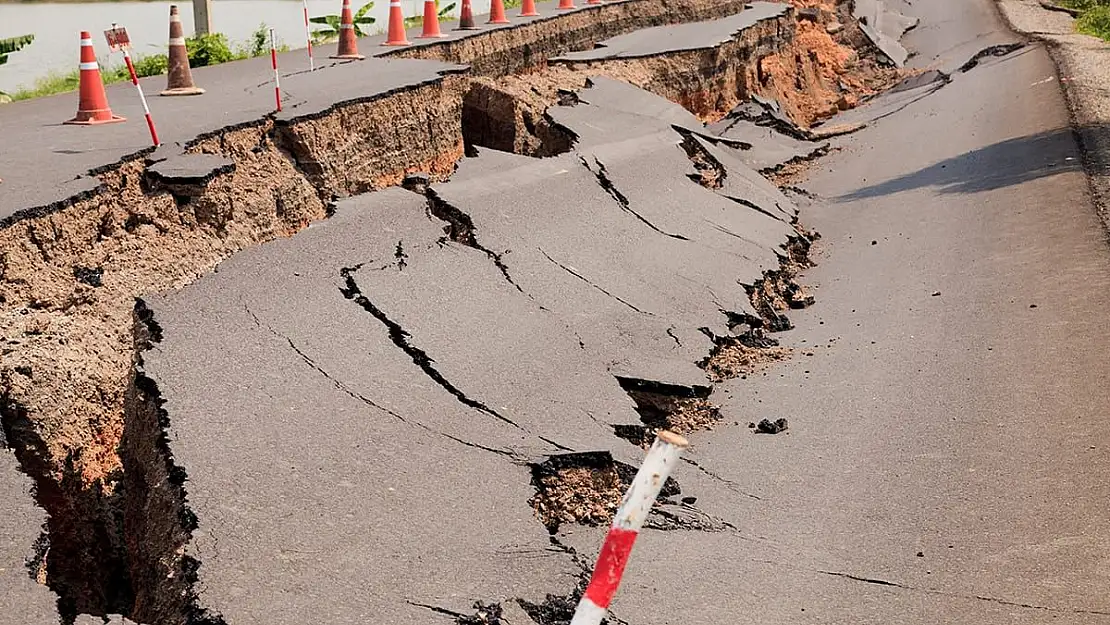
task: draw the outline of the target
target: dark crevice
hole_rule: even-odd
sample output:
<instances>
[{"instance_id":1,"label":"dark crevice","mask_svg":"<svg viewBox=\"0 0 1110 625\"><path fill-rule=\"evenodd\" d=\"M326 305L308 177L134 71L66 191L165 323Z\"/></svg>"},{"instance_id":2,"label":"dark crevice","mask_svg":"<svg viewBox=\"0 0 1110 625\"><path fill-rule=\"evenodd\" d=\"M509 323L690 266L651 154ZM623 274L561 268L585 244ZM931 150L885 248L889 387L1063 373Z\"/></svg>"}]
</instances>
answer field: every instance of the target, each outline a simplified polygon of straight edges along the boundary
<instances>
[{"instance_id":1,"label":"dark crevice","mask_svg":"<svg viewBox=\"0 0 1110 625\"><path fill-rule=\"evenodd\" d=\"M407 264L407 260L408 256L405 252L403 246L403 241L399 240L396 245L394 256L396 259L396 265L399 270L403 270Z\"/></svg>"},{"instance_id":2,"label":"dark crevice","mask_svg":"<svg viewBox=\"0 0 1110 625\"><path fill-rule=\"evenodd\" d=\"M506 281L521 293L528 295L513 279L506 264L503 262L502 255L490 250L479 243L475 233L476 229L470 216L442 198L433 189L429 188L424 192L428 203L427 208L430 213L447 224L444 228L445 234L452 240L485 253L499 270Z\"/></svg>"},{"instance_id":3,"label":"dark crevice","mask_svg":"<svg viewBox=\"0 0 1110 625\"><path fill-rule=\"evenodd\" d=\"M708 384L677 384L626 376L616 375L615 377L623 390L629 393L647 393L684 399L707 398L712 391L712 386Z\"/></svg>"},{"instance_id":4,"label":"dark crevice","mask_svg":"<svg viewBox=\"0 0 1110 625\"><path fill-rule=\"evenodd\" d=\"M976 594L950 592L912 586L883 579L861 576L843 572L816 570L819 574L843 578L859 582L885 587L947 597L983 601L1013 607L1057 613L1098 615L1099 616L1110 616L1110 611L1075 608L1062 608L1008 600Z\"/></svg>"},{"instance_id":5,"label":"dark crevice","mask_svg":"<svg viewBox=\"0 0 1110 625\"><path fill-rule=\"evenodd\" d=\"M657 227L650 221L631 208L630 201L615 185L609 177L606 167L595 156L594 161L597 169L592 168L586 158L580 155L579 160L587 170L594 174L599 184L618 204L622 209L656 232L665 236L679 240L688 241L689 239L684 236L666 232Z\"/></svg>"},{"instance_id":6,"label":"dark crevice","mask_svg":"<svg viewBox=\"0 0 1110 625\"><path fill-rule=\"evenodd\" d=\"M572 523L593 526L607 524L611 521L627 489L631 484L637 472L636 468L617 461L606 450L549 455L545 461L531 464L532 484L537 493L528 501L553 537L563 523ZM674 478L668 477L659 494L659 500L679 495L682 489Z\"/></svg>"},{"instance_id":7,"label":"dark crevice","mask_svg":"<svg viewBox=\"0 0 1110 625\"><path fill-rule=\"evenodd\" d=\"M601 287L573 269L555 260L541 248L537 248L540 253L548 260L568 273L589 285L600 292L638 313L648 315L654 314L639 308L631 303Z\"/></svg>"},{"instance_id":8,"label":"dark crevice","mask_svg":"<svg viewBox=\"0 0 1110 625\"><path fill-rule=\"evenodd\" d=\"M578 138L576 134L556 121L546 111L547 104L516 94L508 87L483 81L474 81L464 96L461 121L464 144L470 150L475 146L540 158L554 156L568 152ZM533 88L533 93L546 101L546 96Z\"/></svg>"},{"instance_id":9,"label":"dark crevice","mask_svg":"<svg viewBox=\"0 0 1110 625\"><path fill-rule=\"evenodd\" d=\"M617 377L619 384L634 402L641 424L618 424L612 426L614 435L644 449L650 446L661 429L683 435L709 429L721 419L720 408L706 399L713 390L710 385L680 385L640 379Z\"/></svg>"},{"instance_id":10,"label":"dark crevice","mask_svg":"<svg viewBox=\"0 0 1110 625\"><path fill-rule=\"evenodd\" d=\"M77 451L70 451L60 475L56 473L47 443L25 410L5 391L0 397L0 443L12 450L20 468L34 483L33 494L36 502L46 513L44 532L35 543L32 556L26 560L27 572L32 579L38 579L44 571L48 587L58 596L57 607L63 623L72 623L80 613L101 616L113 613L127 613L133 600L123 538L123 509L122 491L118 483L122 476L118 469L104 481L85 482L75 464Z\"/></svg>"},{"instance_id":11,"label":"dark crevice","mask_svg":"<svg viewBox=\"0 0 1110 625\"><path fill-rule=\"evenodd\" d=\"M494 417L518 429L523 429L516 423L482 403L469 397L444 377L434 366L435 361L428 356L426 352L410 343L411 335L398 324L392 320L367 297L360 290L354 278L355 273L361 265L342 268L339 275L345 279L345 286L339 289L343 296L357 304L372 315L387 328L389 337L394 344L408 355L417 366L432 380L462 403L467 406Z\"/></svg>"},{"instance_id":12,"label":"dark crevice","mask_svg":"<svg viewBox=\"0 0 1110 625\"><path fill-rule=\"evenodd\" d=\"M157 382L145 374L142 354L162 339L162 331L153 318L153 314L140 299L134 309L135 375L126 395L124 432L120 447L124 470L124 486L129 495L124 512L128 556L136 601L128 617L138 622L171 625L226 625L222 617L200 606L197 584L200 561L184 552L199 521L187 504L186 470L176 463L169 442L170 418Z\"/></svg>"},{"instance_id":13,"label":"dark crevice","mask_svg":"<svg viewBox=\"0 0 1110 625\"><path fill-rule=\"evenodd\" d=\"M674 326L672 326L667 328L666 333L670 338L672 338L676 345L681 348L682 344L679 338L674 331Z\"/></svg>"},{"instance_id":14,"label":"dark crevice","mask_svg":"<svg viewBox=\"0 0 1110 625\"><path fill-rule=\"evenodd\" d=\"M978 52L965 63L957 69L960 73L965 73L976 67L984 59L990 57L1002 57L1026 46L1024 42L1015 42L1006 44L993 45L983 49Z\"/></svg>"},{"instance_id":15,"label":"dark crevice","mask_svg":"<svg viewBox=\"0 0 1110 625\"><path fill-rule=\"evenodd\" d=\"M721 188L727 176L727 171L723 164L718 160L688 131L684 131L676 129L682 138L680 145L693 165L697 173L689 175L690 179L704 187L711 190L716 190Z\"/></svg>"},{"instance_id":16,"label":"dark crevice","mask_svg":"<svg viewBox=\"0 0 1110 625\"><path fill-rule=\"evenodd\" d=\"M746 207L754 210L778 221L783 221L783 215L776 215L746 199L730 195L727 195L722 193L721 196L731 200Z\"/></svg>"},{"instance_id":17,"label":"dark crevice","mask_svg":"<svg viewBox=\"0 0 1110 625\"><path fill-rule=\"evenodd\" d=\"M409 605L430 610L436 613L454 618L457 625L502 625L502 619L503 609L500 603L494 602L487 603L482 601L476 601L473 605L474 613L469 615L457 612L437 606L406 600Z\"/></svg>"}]
</instances>

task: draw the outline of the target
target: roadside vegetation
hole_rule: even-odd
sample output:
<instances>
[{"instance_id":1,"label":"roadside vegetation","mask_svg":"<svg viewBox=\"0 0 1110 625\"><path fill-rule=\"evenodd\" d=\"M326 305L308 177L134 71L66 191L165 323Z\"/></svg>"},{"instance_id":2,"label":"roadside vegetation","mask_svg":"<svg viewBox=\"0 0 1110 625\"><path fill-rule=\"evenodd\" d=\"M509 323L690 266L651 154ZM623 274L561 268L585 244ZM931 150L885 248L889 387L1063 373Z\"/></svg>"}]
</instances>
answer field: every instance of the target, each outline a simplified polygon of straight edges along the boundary
<instances>
[{"instance_id":1,"label":"roadside vegetation","mask_svg":"<svg viewBox=\"0 0 1110 625\"><path fill-rule=\"evenodd\" d=\"M1082 33L1098 37L1110 42L1110 0L1057 0L1061 5L1079 12L1076 23L1076 29Z\"/></svg>"},{"instance_id":2,"label":"roadside vegetation","mask_svg":"<svg viewBox=\"0 0 1110 625\"><path fill-rule=\"evenodd\" d=\"M186 38L186 45L191 67L196 68L266 55L269 51L268 26L262 22L245 44L233 47L223 33L214 33ZM32 86L19 89L10 95L10 100L23 100L47 96L76 90L79 85L79 70L75 68L68 71L55 71L36 79ZM164 74L168 71L168 56L164 53L145 55L133 55L132 60L138 77L146 77ZM106 85L130 80L129 72L123 62L111 66L101 62L101 78ZM288 46L282 45L283 52Z\"/></svg>"}]
</instances>

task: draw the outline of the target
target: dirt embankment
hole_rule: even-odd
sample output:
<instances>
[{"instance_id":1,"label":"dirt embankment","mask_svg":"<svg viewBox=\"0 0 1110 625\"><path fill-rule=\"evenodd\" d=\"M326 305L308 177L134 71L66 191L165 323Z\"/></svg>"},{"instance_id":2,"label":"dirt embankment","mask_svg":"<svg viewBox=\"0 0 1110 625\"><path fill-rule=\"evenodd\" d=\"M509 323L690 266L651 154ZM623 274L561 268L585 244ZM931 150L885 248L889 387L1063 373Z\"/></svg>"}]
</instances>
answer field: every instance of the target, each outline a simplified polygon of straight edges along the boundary
<instances>
[{"instance_id":1,"label":"dirt embankment","mask_svg":"<svg viewBox=\"0 0 1110 625\"><path fill-rule=\"evenodd\" d=\"M716 17L741 10L743 3L730 0L645 0L611 5L400 53L474 64L472 75L448 74L439 82L388 94L371 101L339 104L319 116L277 124L269 119L200 137L186 148L188 154L218 155L227 163L199 177L178 180L155 173L156 164L141 156L98 171L102 188L49 214L16 221L0 232L0 327L4 347L0 370L0 423L24 470L36 480L39 503L49 512L45 581L61 596L62 614L181 614L188 602L162 607L142 591L161 573L152 559L136 560L136 545L125 545L123 528L156 511L122 505L123 466L119 454L127 403L137 419L155 420L157 408L136 399L134 297L188 285L236 251L293 233L326 216L332 199L400 183L407 173L424 172L439 180L449 176L464 150L464 141L532 155L568 150L571 138L549 124L544 112L566 90L580 88L592 72L630 81L681 103L706 120L721 115L750 93L775 93L800 124L812 123L817 96L793 100L793 91L824 93L833 77L850 86L859 67L837 60L856 53L842 50L823 26L778 22L708 52L670 58L650 58L579 68L555 67L493 81L479 74L499 75L543 66L544 59L635 28ZM126 483L134 490L153 488L161 476L129 475ZM133 445L156 445L155 432L131 432ZM677 407L683 415L712 415L701 405ZM817 40L832 52L810 53Z\"/></svg>"},{"instance_id":2,"label":"dirt embankment","mask_svg":"<svg viewBox=\"0 0 1110 625\"><path fill-rule=\"evenodd\" d=\"M589 7L571 14L548 16L511 29L489 31L466 39L445 41L417 48L399 49L393 56L442 60L471 66L475 74L497 77L545 67L548 59L568 52L593 48L596 42L636 30L663 25L709 20L739 13L750 0L634 0Z\"/></svg>"},{"instance_id":3,"label":"dirt embankment","mask_svg":"<svg viewBox=\"0 0 1110 625\"><path fill-rule=\"evenodd\" d=\"M102 190L48 216L21 221L0 232L3 278L0 282L0 324L4 340L0 401L5 431L24 468L37 480L40 504L49 512L47 581L69 604L66 613L120 612L131 608L119 531L122 521L117 495L122 468L118 452L124 421L124 395L131 377L134 348L132 317L135 296L185 286L237 251L279 237L289 236L324 216L331 198L399 183L406 173L423 170L443 179L464 152L460 120L465 77L448 75L441 82L338 109L322 117L276 126L270 120L201 137L185 150L190 154L218 154L233 165L204 179L177 182L154 175L142 156L101 173Z\"/></svg>"}]
</instances>

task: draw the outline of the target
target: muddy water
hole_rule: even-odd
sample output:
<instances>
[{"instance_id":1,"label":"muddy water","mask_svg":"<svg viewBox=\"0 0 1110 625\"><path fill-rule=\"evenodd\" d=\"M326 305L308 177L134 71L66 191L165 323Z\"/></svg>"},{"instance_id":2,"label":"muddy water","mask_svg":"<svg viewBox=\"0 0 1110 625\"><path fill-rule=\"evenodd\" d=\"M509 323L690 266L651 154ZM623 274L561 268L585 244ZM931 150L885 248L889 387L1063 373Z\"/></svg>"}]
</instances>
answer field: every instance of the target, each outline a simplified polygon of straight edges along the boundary
<instances>
[{"instance_id":1,"label":"muddy water","mask_svg":"<svg viewBox=\"0 0 1110 625\"><path fill-rule=\"evenodd\" d=\"M21 86L31 86L36 79L53 71L68 71L77 67L79 31L92 31L98 56L101 62L122 63L122 57L108 59L102 32L114 22L127 27L137 54L163 52L167 43L169 2L92 2L88 3L66 3L0 4L0 38L33 33L36 39L33 44L10 56L7 64L0 67L0 91L12 92ZM302 5L298 0L212 0L212 29L226 34L234 44L244 44L262 21L274 28L279 39L291 48L305 47ZM339 14L341 0L308 0L309 15ZM370 29L387 24L388 0L377 0L369 14L378 20ZM193 34L193 23L191 1L179 2L186 34ZM405 16L422 14L422 0L401 0ZM352 0L357 10L366 0Z\"/></svg>"}]
</instances>

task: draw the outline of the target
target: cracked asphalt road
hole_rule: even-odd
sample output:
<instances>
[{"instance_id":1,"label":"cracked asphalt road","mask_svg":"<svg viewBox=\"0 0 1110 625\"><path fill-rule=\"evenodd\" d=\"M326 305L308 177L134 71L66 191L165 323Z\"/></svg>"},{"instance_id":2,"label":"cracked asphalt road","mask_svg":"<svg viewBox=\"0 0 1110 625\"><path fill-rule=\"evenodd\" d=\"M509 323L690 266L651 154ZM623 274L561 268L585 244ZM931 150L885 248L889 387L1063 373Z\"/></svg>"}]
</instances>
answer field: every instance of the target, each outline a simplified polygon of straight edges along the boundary
<instances>
[{"instance_id":1,"label":"cracked asphalt road","mask_svg":"<svg viewBox=\"0 0 1110 625\"><path fill-rule=\"evenodd\" d=\"M473 219L473 244L451 239L427 198L398 188L345 200L334 217L287 239L242 252L182 292L146 299L164 337L142 356L169 418L172 459L188 473L188 504L200 521L187 552L200 561L199 601L230 623L449 621L475 603L570 593L599 546L603 529L564 524L552 541L533 514L527 463L564 450L608 450L621 462L637 464L641 450L614 437L611 426L639 421L615 374L683 384L711 344L699 328L725 333L723 311L753 314L742 288L781 256L795 205L726 150L701 143L726 173L719 190L698 185L673 120L682 118L649 98L614 89L609 110L600 83L594 98L554 114L584 138L576 153L538 160L481 150L446 184L433 186L435 197ZM1028 47L954 76L952 83L892 107L813 166L800 219L823 234L815 267L804 274L819 303L790 315L796 329L777 335L796 355L758 375L719 384L712 396L726 418L715 431L693 434L694 448L676 476L697 507L668 507L642 535L613 612L627 623L1104 623L1110 621L1107 499L1110 494L1110 425L1101 418L1110 396L1103 315L1110 301L1110 252L1084 181L1062 99L1043 49ZM978 49L1008 38L987 0L912 6L923 23L906 42L921 61L947 59L953 49ZM755 436L744 423L789 417L788 434ZM624 126L638 108L656 119Z\"/></svg>"}]
</instances>

